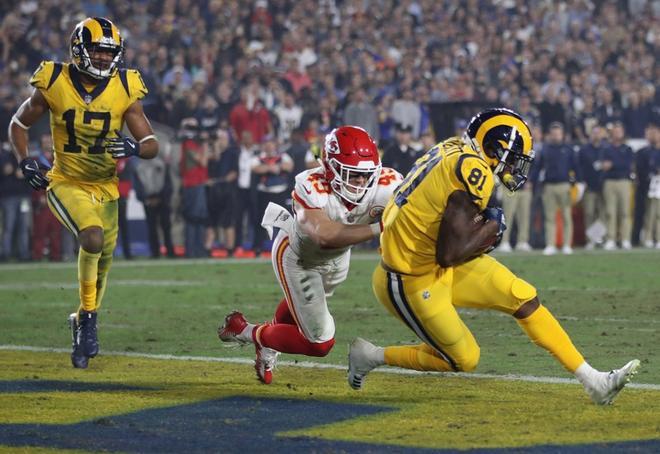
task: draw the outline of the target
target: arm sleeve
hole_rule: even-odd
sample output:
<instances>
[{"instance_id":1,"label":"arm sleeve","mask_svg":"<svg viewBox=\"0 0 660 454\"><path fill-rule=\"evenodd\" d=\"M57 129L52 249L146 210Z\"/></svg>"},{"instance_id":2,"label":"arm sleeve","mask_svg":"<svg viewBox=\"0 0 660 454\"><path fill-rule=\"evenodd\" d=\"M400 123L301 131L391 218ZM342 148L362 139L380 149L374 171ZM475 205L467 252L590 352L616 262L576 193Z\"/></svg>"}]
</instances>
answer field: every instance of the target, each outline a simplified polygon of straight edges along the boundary
<instances>
[{"instance_id":1,"label":"arm sleeve","mask_svg":"<svg viewBox=\"0 0 660 454\"><path fill-rule=\"evenodd\" d=\"M464 155L457 161L456 171L456 175L463 186L462 188L469 194L473 202L478 206L481 212L486 208L494 187L494 176L488 164L482 159L475 155Z\"/></svg>"},{"instance_id":2,"label":"arm sleeve","mask_svg":"<svg viewBox=\"0 0 660 454\"><path fill-rule=\"evenodd\" d=\"M148 94L148 90L138 70L127 70L127 76L129 87L129 94L130 102L132 103L142 99Z\"/></svg>"}]
</instances>

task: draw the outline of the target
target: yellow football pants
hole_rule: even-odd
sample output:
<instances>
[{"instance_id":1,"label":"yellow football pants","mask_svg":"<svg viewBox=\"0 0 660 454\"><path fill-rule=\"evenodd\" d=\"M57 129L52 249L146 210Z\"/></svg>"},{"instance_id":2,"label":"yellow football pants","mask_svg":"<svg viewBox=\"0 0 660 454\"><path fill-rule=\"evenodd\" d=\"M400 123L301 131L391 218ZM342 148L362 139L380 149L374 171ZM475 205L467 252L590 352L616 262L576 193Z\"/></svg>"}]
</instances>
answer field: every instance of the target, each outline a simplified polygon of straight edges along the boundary
<instances>
[{"instance_id":1,"label":"yellow football pants","mask_svg":"<svg viewBox=\"0 0 660 454\"><path fill-rule=\"evenodd\" d=\"M434 272L420 276L401 275L387 271L379 264L374 271L372 281L374 292L378 300L395 316L411 329L425 343L417 346L386 347L385 360L387 364L419 370L471 371L478 365L480 350L474 337L456 311L456 307L489 308L513 315L522 304L536 297L536 288L514 275L510 270L488 255L483 256L456 267L445 269L438 267Z\"/></svg>"},{"instance_id":2,"label":"yellow football pants","mask_svg":"<svg viewBox=\"0 0 660 454\"><path fill-rule=\"evenodd\" d=\"M104 244L100 256L96 259L97 263L92 263L94 258L90 253L85 254L84 260L79 260L80 308L89 311L97 310L100 305L105 292L107 277L110 268L118 234L118 200L109 200L111 194L106 194L102 187L91 190L82 185L61 181L51 183L47 193L48 206L61 223L77 237L80 232L89 227L97 226L103 229Z\"/></svg>"}]
</instances>

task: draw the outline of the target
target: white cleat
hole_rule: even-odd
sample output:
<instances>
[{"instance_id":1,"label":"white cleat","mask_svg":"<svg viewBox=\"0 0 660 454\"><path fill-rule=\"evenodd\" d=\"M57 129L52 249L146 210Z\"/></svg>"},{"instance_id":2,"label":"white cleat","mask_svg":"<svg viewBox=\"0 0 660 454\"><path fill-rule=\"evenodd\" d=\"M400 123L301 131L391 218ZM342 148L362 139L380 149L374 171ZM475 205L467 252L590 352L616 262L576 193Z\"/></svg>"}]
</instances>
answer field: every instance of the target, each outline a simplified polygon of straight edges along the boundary
<instances>
[{"instance_id":1,"label":"white cleat","mask_svg":"<svg viewBox=\"0 0 660 454\"><path fill-rule=\"evenodd\" d=\"M531 245L527 242L521 242L523 243L518 243L515 248L516 251L523 252L528 252L532 251L532 249Z\"/></svg>"},{"instance_id":2,"label":"white cleat","mask_svg":"<svg viewBox=\"0 0 660 454\"><path fill-rule=\"evenodd\" d=\"M608 240L605 244L603 248L604 250L608 251L612 251L617 250L617 246L615 242L612 240Z\"/></svg>"},{"instance_id":3,"label":"white cleat","mask_svg":"<svg viewBox=\"0 0 660 454\"><path fill-rule=\"evenodd\" d=\"M549 245L548 247L547 245L543 251L543 255L548 256L554 255L557 254L558 250L557 249L554 245Z\"/></svg>"},{"instance_id":4,"label":"white cleat","mask_svg":"<svg viewBox=\"0 0 660 454\"><path fill-rule=\"evenodd\" d=\"M497 250L502 253L508 253L512 252L512 248L509 242L503 242L498 246Z\"/></svg>"},{"instance_id":5,"label":"white cleat","mask_svg":"<svg viewBox=\"0 0 660 454\"><path fill-rule=\"evenodd\" d=\"M256 350L255 369L258 379L265 384L271 384L273 377L273 371L275 368L277 361L277 357L279 356L280 352L270 348L256 345Z\"/></svg>"},{"instance_id":6,"label":"white cleat","mask_svg":"<svg viewBox=\"0 0 660 454\"><path fill-rule=\"evenodd\" d=\"M640 366L640 360L634 359L626 364L620 369L616 369L609 372L601 372L596 375L588 382L584 384L585 390L595 404L600 405L610 405L616 396L637 372Z\"/></svg>"},{"instance_id":7,"label":"white cleat","mask_svg":"<svg viewBox=\"0 0 660 454\"><path fill-rule=\"evenodd\" d=\"M378 359L383 357L382 349L372 344L364 339L357 337L350 345L348 359L349 364L348 373L348 383L351 388L358 390L362 388L367 374L375 368L383 364L383 361Z\"/></svg>"},{"instance_id":8,"label":"white cleat","mask_svg":"<svg viewBox=\"0 0 660 454\"><path fill-rule=\"evenodd\" d=\"M562 248L562 253L565 255L569 255L573 254L573 250L571 246L567 245L564 245Z\"/></svg>"}]
</instances>

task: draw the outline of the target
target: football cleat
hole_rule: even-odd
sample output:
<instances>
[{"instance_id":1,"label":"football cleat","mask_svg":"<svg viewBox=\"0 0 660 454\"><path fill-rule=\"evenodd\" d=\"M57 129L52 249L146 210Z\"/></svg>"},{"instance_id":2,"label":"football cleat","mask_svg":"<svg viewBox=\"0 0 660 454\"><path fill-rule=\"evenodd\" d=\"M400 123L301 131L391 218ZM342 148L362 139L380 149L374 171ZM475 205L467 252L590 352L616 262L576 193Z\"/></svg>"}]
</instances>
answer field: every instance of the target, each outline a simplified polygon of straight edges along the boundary
<instances>
[{"instance_id":1,"label":"football cleat","mask_svg":"<svg viewBox=\"0 0 660 454\"><path fill-rule=\"evenodd\" d=\"M585 390L595 404L600 405L609 405L617 395L637 372L640 366L640 360L634 359L626 364L620 369L616 369L609 372L601 372L594 376L592 380L584 384Z\"/></svg>"},{"instance_id":2,"label":"football cleat","mask_svg":"<svg viewBox=\"0 0 660 454\"><path fill-rule=\"evenodd\" d=\"M255 364L255 368L258 379L265 384L269 384L272 382L273 374L279 352L270 348L257 345L255 345L256 355Z\"/></svg>"},{"instance_id":3,"label":"football cleat","mask_svg":"<svg viewBox=\"0 0 660 454\"><path fill-rule=\"evenodd\" d=\"M378 356L378 347L363 339L358 337L350 344L349 349L348 361L349 365L348 372L348 383L350 387L356 390L361 389L368 373L372 370L380 365L376 359Z\"/></svg>"},{"instance_id":4,"label":"football cleat","mask_svg":"<svg viewBox=\"0 0 660 454\"><path fill-rule=\"evenodd\" d=\"M224 342L233 342L241 344L249 343L251 341L240 335L248 327L248 323L243 314L237 311L233 311L225 317L223 325L218 328L218 337Z\"/></svg>"},{"instance_id":5,"label":"football cleat","mask_svg":"<svg viewBox=\"0 0 660 454\"><path fill-rule=\"evenodd\" d=\"M88 366L88 357L84 353L82 346L80 343L81 333L81 329L78 323L78 313L73 313L69 315L68 321L72 336L72 350L71 357L72 365L76 368L86 369Z\"/></svg>"},{"instance_id":6,"label":"football cleat","mask_svg":"<svg viewBox=\"0 0 660 454\"><path fill-rule=\"evenodd\" d=\"M99 349L99 345L97 337L97 313L95 312L80 311L78 318L78 323L80 328L79 341L85 355L89 358L94 358L98 353Z\"/></svg>"}]
</instances>

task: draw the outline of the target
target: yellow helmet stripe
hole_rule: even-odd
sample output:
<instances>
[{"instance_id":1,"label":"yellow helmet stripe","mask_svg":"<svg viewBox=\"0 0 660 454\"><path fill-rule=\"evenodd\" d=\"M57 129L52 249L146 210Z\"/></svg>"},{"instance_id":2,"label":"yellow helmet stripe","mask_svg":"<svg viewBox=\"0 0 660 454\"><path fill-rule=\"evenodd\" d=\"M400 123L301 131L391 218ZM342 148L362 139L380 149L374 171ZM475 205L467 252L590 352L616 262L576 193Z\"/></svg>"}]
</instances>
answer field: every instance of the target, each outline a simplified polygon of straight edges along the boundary
<instances>
[{"instance_id":1,"label":"yellow helmet stripe","mask_svg":"<svg viewBox=\"0 0 660 454\"><path fill-rule=\"evenodd\" d=\"M94 43L100 42L103 36L103 31L101 26L96 20L92 19L88 19L83 22L83 27L85 27L90 31L91 35L91 41Z\"/></svg>"},{"instance_id":2,"label":"yellow helmet stripe","mask_svg":"<svg viewBox=\"0 0 660 454\"><path fill-rule=\"evenodd\" d=\"M483 144L483 140L487 132L497 126L503 125L513 127L515 127L517 131L521 136L523 140L523 152L526 156L530 154L532 143L532 138L528 126L521 120L511 115L499 114L485 121L478 129L475 135L475 138L481 147Z\"/></svg>"},{"instance_id":3,"label":"yellow helmet stripe","mask_svg":"<svg viewBox=\"0 0 660 454\"><path fill-rule=\"evenodd\" d=\"M117 46L118 45L120 44L120 39L119 30L115 25L111 23L112 37Z\"/></svg>"}]
</instances>

